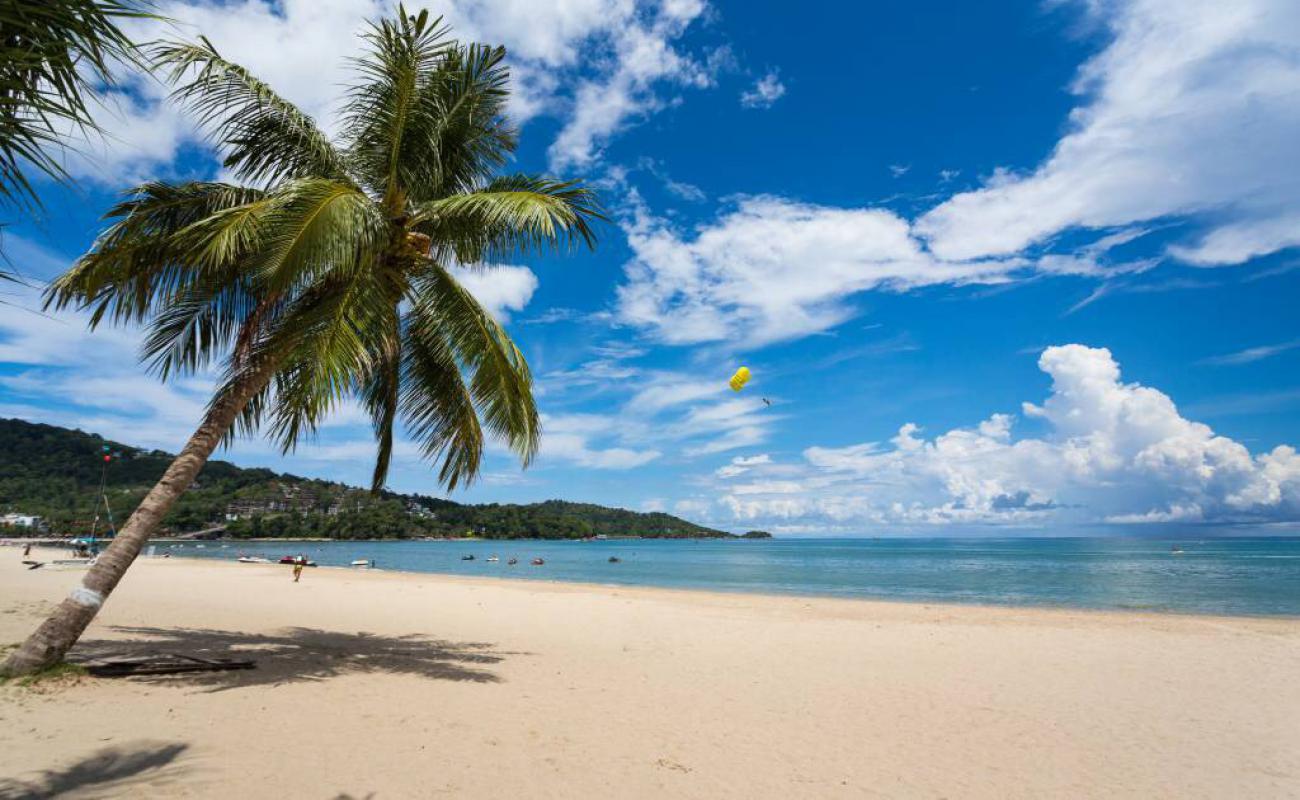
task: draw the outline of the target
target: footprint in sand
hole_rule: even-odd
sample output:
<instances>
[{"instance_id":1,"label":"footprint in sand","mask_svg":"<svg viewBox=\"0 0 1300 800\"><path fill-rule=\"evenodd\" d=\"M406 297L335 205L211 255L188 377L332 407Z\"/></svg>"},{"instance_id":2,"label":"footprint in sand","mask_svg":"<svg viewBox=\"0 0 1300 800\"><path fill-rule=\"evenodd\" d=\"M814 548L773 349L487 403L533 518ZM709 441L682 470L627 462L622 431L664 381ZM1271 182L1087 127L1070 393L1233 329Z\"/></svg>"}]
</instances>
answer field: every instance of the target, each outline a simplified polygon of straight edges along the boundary
<instances>
[{"instance_id":1,"label":"footprint in sand","mask_svg":"<svg viewBox=\"0 0 1300 800\"><path fill-rule=\"evenodd\" d=\"M660 758L655 762L658 767L678 771L684 773L688 773L692 771L692 768L666 758Z\"/></svg>"}]
</instances>

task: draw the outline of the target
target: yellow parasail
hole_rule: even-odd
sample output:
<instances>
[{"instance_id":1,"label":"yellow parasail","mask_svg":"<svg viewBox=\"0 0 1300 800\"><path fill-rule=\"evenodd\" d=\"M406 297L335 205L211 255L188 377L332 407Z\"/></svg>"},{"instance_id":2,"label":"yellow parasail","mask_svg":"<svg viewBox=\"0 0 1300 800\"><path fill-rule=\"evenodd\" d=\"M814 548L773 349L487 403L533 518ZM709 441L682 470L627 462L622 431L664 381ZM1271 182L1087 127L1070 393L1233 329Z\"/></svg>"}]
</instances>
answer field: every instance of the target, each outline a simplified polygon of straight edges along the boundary
<instances>
[{"instance_id":1,"label":"yellow parasail","mask_svg":"<svg viewBox=\"0 0 1300 800\"><path fill-rule=\"evenodd\" d=\"M751 377L751 373L748 367L741 366L729 380L729 384L731 389L738 392L744 387Z\"/></svg>"}]
</instances>

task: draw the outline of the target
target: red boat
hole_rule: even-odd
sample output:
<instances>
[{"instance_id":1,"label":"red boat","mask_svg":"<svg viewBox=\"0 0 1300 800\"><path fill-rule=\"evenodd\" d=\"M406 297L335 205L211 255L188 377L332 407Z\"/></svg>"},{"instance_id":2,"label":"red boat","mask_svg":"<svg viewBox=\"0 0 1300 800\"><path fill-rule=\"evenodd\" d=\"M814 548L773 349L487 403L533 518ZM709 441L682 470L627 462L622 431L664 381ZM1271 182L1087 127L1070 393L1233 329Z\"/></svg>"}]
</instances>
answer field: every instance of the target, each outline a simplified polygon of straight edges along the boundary
<instances>
[{"instance_id":1,"label":"red boat","mask_svg":"<svg viewBox=\"0 0 1300 800\"><path fill-rule=\"evenodd\" d=\"M279 561L280 564L286 564L291 565L299 562L299 557L287 555L282 557ZM317 566L316 562L304 558L301 559L304 566L313 567Z\"/></svg>"},{"instance_id":2,"label":"red boat","mask_svg":"<svg viewBox=\"0 0 1300 800\"><path fill-rule=\"evenodd\" d=\"M531 564L537 566L544 565L545 561L539 557L532 559Z\"/></svg>"}]
</instances>

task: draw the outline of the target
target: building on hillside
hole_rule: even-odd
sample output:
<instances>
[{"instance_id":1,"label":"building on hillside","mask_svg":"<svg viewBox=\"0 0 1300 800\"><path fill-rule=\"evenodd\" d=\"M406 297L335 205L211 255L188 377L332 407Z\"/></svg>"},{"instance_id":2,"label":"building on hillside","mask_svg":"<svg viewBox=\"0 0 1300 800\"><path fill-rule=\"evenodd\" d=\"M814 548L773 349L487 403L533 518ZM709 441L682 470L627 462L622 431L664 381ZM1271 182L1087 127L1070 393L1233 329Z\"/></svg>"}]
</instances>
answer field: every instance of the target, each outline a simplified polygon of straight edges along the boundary
<instances>
[{"instance_id":1,"label":"building on hillside","mask_svg":"<svg viewBox=\"0 0 1300 800\"><path fill-rule=\"evenodd\" d=\"M45 521L42 516L13 513L9 513L0 516L0 525L15 527L22 527L42 531L48 528Z\"/></svg>"},{"instance_id":2,"label":"building on hillside","mask_svg":"<svg viewBox=\"0 0 1300 800\"><path fill-rule=\"evenodd\" d=\"M268 497L238 499L228 504L225 516L227 522L260 514L297 512L307 513L316 509L319 499L315 492L296 485L278 485L279 494Z\"/></svg>"}]
</instances>

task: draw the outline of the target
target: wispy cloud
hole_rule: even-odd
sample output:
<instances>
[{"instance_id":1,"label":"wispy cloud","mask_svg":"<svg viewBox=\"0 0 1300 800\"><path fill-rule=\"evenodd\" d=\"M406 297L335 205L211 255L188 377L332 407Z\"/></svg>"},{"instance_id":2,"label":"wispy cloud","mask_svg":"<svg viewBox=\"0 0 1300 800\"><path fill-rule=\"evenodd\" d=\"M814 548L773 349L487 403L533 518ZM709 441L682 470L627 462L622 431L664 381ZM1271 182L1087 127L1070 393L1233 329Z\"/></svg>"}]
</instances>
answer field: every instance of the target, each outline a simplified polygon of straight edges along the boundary
<instances>
[{"instance_id":1,"label":"wispy cloud","mask_svg":"<svg viewBox=\"0 0 1300 800\"><path fill-rule=\"evenodd\" d=\"M1300 347L1300 340L1292 340L1292 341L1276 344L1251 347L1235 352L1202 359L1200 363L1209 365L1224 366L1247 364L1263 360Z\"/></svg>"},{"instance_id":2,"label":"wispy cloud","mask_svg":"<svg viewBox=\"0 0 1300 800\"><path fill-rule=\"evenodd\" d=\"M1079 68L1073 89L1081 100L1070 116L1070 128L1037 168L1026 172L996 169L979 190L958 194L922 216L916 227L940 258L963 259L1008 255L1049 241L1063 231L1079 228L1101 229L1173 217L1196 221L1191 240L1168 250L1176 258L1201 266L1234 264L1300 243L1300 217L1294 191L1300 168L1295 149L1300 117L1295 98L1300 88L1300 63L1292 55L1300 41L1300 7L1292 0L1240 0L1230 3L1187 2L1183 0L1121 0L1083 4L1113 34L1109 45Z\"/></svg>"}]
</instances>

